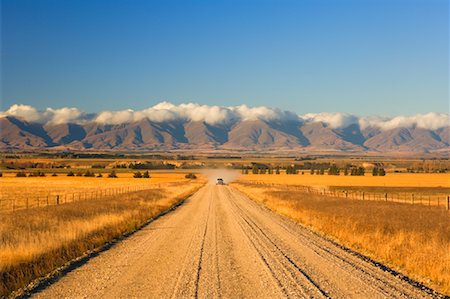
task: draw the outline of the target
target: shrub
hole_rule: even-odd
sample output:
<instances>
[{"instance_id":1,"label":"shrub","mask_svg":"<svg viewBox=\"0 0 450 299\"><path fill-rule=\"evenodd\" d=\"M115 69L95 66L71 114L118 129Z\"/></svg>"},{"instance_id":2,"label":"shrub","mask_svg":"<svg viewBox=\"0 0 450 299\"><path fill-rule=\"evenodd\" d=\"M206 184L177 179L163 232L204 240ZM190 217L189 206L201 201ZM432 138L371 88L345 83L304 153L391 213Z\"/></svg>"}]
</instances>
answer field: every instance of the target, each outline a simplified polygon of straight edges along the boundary
<instances>
[{"instance_id":1,"label":"shrub","mask_svg":"<svg viewBox=\"0 0 450 299\"><path fill-rule=\"evenodd\" d=\"M139 172L135 172L133 176L135 178L142 178L142 176L141 172L137 171Z\"/></svg>"},{"instance_id":2,"label":"shrub","mask_svg":"<svg viewBox=\"0 0 450 299\"><path fill-rule=\"evenodd\" d=\"M145 171L143 175L143 178L150 178L150 175L149 171Z\"/></svg>"},{"instance_id":3,"label":"shrub","mask_svg":"<svg viewBox=\"0 0 450 299\"><path fill-rule=\"evenodd\" d=\"M76 173L76 176L83 176L83 173L79 171L79 172Z\"/></svg>"},{"instance_id":4,"label":"shrub","mask_svg":"<svg viewBox=\"0 0 450 299\"><path fill-rule=\"evenodd\" d=\"M44 177L46 176L44 172L38 171L34 171L36 172L31 173L30 172L28 176L31 177Z\"/></svg>"},{"instance_id":5,"label":"shrub","mask_svg":"<svg viewBox=\"0 0 450 299\"><path fill-rule=\"evenodd\" d=\"M0 171L0 177L4 176L3 175L2 171L1 173Z\"/></svg>"},{"instance_id":6,"label":"shrub","mask_svg":"<svg viewBox=\"0 0 450 299\"><path fill-rule=\"evenodd\" d=\"M115 171L113 170L114 171L110 171L112 172L108 174L108 178L117 178L117 175Z\"/></svg>"},{"instance_id":7,"label":"shrub","mask_svg":"<svg viewBox=\"0 0 450 299\"><path fill-rule=\"evenodd\" d=\"M94 169L104 169L105 167L105 165L98 164L95 164L91 165L91 168Z\"/></svg>"},{"instance_id":8,"label":"shrub","mask_svg":"<svg viewBox=\"0 0 450 299\"><path fill-rule=\"evenodd\" d=\"M86 177L93 177L96 175L92 172L90 172L89 170L85 172L84 175Z\"/></svg>"},{"instance_id":9,"label":"shrub","mask_svg":"<svg viewBox=\"0 0 450 299\"><path fill-rule=\"evenodd\" d=\"M99 178L103 177L102 173L97 173L99 174L95 177Z\"/></svg>"},{"instance_id":10,"label":"shrub","mask_svg":"<svg viewBox=\"0 0 450 299\"><path fill-rule=\"evenodd\" d=\"M16 173L16 177L26 177L26 173L21 171Z\"/></svg>"},{"instance_id":11,"label":"shrub","mask_svg":"<svg viewBox=\"0 0 450 299\"><path fill-rule=\"evenodd\" d=\"M67 174L67 176L69 176L73 177L75 174L71 171L70 170Z\"/></svg>"},{"instance_id":12,"label":"shrub","mask_svg":"<svg viewBox=\"0 0 450 299\"><path fill-rule=\"evenodd\" d=\"M53 172L52 177L54 177L58 176L55 172L54 174Z\"/></svg>"},{"instance_id":13,"label":"shrub","mask_svg":"<svg viewBox=\"0 0 450 299\"><path fill-rule=\"evenodd\" d=\"M195 179L198 177L193 173L189 173L185 175L185 178L191 179Z\"/></svg>"}]
</instances>

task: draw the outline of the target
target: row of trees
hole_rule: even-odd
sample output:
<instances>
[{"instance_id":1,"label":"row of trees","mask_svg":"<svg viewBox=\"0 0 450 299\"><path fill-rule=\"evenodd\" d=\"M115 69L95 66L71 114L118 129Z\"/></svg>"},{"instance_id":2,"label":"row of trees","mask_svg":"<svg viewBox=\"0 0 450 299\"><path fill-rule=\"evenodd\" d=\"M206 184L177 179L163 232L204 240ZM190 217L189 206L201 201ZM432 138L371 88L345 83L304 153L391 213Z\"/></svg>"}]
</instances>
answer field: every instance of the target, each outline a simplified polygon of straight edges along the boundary
<instances>
[{"instance_id":1,"label":"row of trees","mask_svg":"<svg viewBox=\"0 0 450 299\"><path fill-rule=\"evenodd\" d=\"M74 173L73 171L69 171L67 174L67 176L71 177L76 176L82 177L80 176L89 177L96 177L100 178L104 176L103 175L102 173L98 173L96 176L95 173L88 170L85 172L81 172L81 171ZM115 171L111 171L107 176L107 177L112 178L117 178L117 175Z\"/></svg>"},{"instance_id":2,"label":"row of trees","mask_svg":"<svg viewBox=\"0 0 450 299\"><path fill-rule=\"evenodd\" d=\"M135 172L133 176L135 178L150 178L150 174L149 171L146 171L142 173L139 171L137 172Z\"/></svg>"},{"instance_id":3,"label":"row of trees","mask_svg":"<svg viewBox=\"0 0 450 299\"><path fill-rule=\"evenodd\" d=\"M343 169L341 169L335 165L331 165L329 168L321 167L317 169L311 168L309 173L312 175L323 175L326 173L329 175L335 175L339 176L342 170L345 176L349 175L352 176L365 176L365 168L360 166L361 167L352 166L354 167L346 167ZM278 166L274 168L265 166L259 166L255 164L252 166L251 171L252 174L280 174L281 168ZM385 176L386 174L385 169L381 167L374 167L372 173L373 176ZM286 174L299 174L299 169L295 166L290 165L285 168ZM243 174L249 174L249 169L245 167L241 169ZM303 170L301 173L304 174Z\"/></svg>"},{"instance_id":4,"label":"row of trees","mask_svg":"<svg viewBox=\"0 0 450 299\"><path fill-rule=\"evenodd\" d=\"M372 175L375 176L385 176L386 174L385 169L380 167L374 167L372 171Z\"/></svg>"}]
</instances>

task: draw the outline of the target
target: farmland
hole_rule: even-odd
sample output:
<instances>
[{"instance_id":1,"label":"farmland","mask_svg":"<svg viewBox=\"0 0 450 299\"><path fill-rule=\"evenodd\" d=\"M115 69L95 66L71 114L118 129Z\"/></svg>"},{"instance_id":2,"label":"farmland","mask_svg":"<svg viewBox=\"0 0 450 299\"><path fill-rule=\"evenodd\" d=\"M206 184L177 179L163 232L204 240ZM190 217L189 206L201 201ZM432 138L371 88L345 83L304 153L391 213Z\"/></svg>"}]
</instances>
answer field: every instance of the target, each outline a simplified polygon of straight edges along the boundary
<instances>
[{"instance_id":1,"label":"farmland","mask_svg":"<svg viewBox=\"0 0 450 299\"><path fill-rule=\"evenodd\" d=\"M211 233L208 227L209 221L214 221L220 230L230 235L225 238L247 238L251 231L237 231L231 220L249 224L236 216L236 203L253 211L245 219L265 218L260 227L267 226L281 247L284 237L268 223L281 221L255 207L255 201L307 228L386 265L434 289L446 293L450 293L450 266L449 213L446 209L446 201L450 193L450 174L447 170L449 161L414 161L387 159L382 161L321 158L313 161L314 165L338 165L342 167L366 167L365 176L344 175L341 170L340 175L312 174L308 168L310 161L298 161L291 158L213 157L186 157L173 155L164 159L135 157L81 158L47 158L27 156L3 159L0 180L0 215L2 219L0 226L0 294L6 294L97 248L126 233L134 230L155 216L175 205L198 190L209 181L209 186L200 190L190 201L182 219L174 217L193 230L179 230L173 235L195 235L196 245L201 245L200 231ZM247 173L255 164L272 170L272 174L257 174ZM378 164L386 166L386 176L372 176L371 167ZM219 177L232 186L212 186ZM201 259L193 248L188 247L193 260ZM196 209L203 210L199 219L193 220L188 215L199 213ZM289 166L296 164L296 174L287 174ZM231 218L225 221L216 219L221 212ZM322 272L320 267L311 272L312 277ZM180 250L164 243L169 252ZM343 286L334 285L330 289L331 294ZM215 250L210 244L227 240L210 241L208 250ZM183 249L187 244L173 241ZM149 177L136 176L148 171ZM301 251L295 241L291 246ZM167 254L166 259L171 262L173 257ZM273 169L280 169L279 174L274 174ZM183 271L195 271L181 266ZM157 254L158 248L152 248L152 252ZM26 175L18 178L18 172ZM228 252L231 257L238 253ZM169 234L162 239L172 238ZM114 171L117 177L110 177ZM196 175L185 177L192 172Z\"/></svg>"},{"instance_id":2,"label":"farmland","mask_svg":"<svg viewBox=\"0 0 450 299\"><path fill-rule=\"evenodd\" d=\"M326 195L332 195L336 197L343 197L355 199L370 200L378 200L446 207L448 199L450 195L450 174L446 173L431 173L427 174L419 173L390 173L385 176L374 176L366 174L365 176L323 175L312 175L308 173L292 175L287 175L283 173L279 175L255 174L241 175L240 182L246 182L270 185L297 186L302 187L304 191Z\"/></svg>"},{"instance_id":3,"label":"farmland","mask_svg":"<svg viewBox=\"0 0 450 299\"><path fill-rule=\"evenodd\" d=\"M87 194L97 189L110 190L102 196L74 202L69 200L58 205L31 207L27 209L8 210L0 211L1 220L0 227L0 295L4 295L51 271L67 262L100 245L127 232L137 228L151 218L168 209L194 192L204 184L204 179L191 180L185 179L184 174L160 173L150 178L146 184L140 179L132 179L129 174L116 179L98 178L70 177L15 178L6 176L1 178L3 201L18 199L48 194L70 194L74 192ZM125 190L124 186L128 188L126 193L120 194L110 191L114 190Z\"/></svg>"},{"instance_id":4,"label":"farmland","mask_svg":"<svg viewBox=\"0 0 450 299\"><path fill-rule=\"evenodd\" d=\"M103 197L115 194L122 194L132 191L152 189L161 187L162 185L176 182L189 181L184 177L186 173L155 172L151 174L151 178L147 179L133 179L133 173L118 173L116 178L108 178L107 175L100 177L90 177L76 176L70 177L65 174L61 174L57 176L33 177L16 177L14 173L6 173L0 180L0 211L5 210L14 210L26 208L47 206L56 204L57 197L60 203L65 203Z\"/></svg>"},{"instance_id":5,"label":"farmland","mask_svg":"<svg viewBox=\"0 0 450 299\"><path fill-rule=\"evenodd\" d=\"M277 175L258 175L250 174L242 176L240 180L247 181L280 184L314 186L337 186L354 187L356 186L363 187L433 187L450 188L450 174L448 173L441 174L431 173L389 173L385 176L372 176L371 174L367 174L364 176L347 176L341 175L337 176L329 175L312 175L308 172L306 170L304 174L290 175L283 174Z\"/></svg>"}]
</instances>

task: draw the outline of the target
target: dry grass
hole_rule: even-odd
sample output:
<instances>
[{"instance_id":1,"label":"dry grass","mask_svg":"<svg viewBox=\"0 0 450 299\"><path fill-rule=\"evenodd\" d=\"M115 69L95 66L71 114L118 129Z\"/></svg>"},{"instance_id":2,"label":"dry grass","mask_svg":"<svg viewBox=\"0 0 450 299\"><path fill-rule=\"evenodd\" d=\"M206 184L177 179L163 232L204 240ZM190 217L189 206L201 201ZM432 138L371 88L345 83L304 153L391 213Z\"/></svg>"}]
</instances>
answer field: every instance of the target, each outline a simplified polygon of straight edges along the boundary
<instances>
[{"instance_id":1,"label":"dry grass","mask_svg":"<svg viewBox=\"0 0 450 299\"><path fill-rule=\"evenodd\" d=\"M371 201L347 200L303 193L292 188L283 188L245 183L234 183L233 185L256 201L260 202L272 210L286 216L334 239L340 243L386 264L434 288L450 294L450 213L441 208L419 206L389 202Z\"/></svg>"},{"instance_id":2,"label":"dry grass","mask_svg":"<svg viewBox=\"0 0 450 299\"><path fill-rule=\"evenodd\" d=\"M15 173L9 173L0 178L0 210L8 210L25 208L28 200L28 206L46 206L48 200L51 204L55 204L55 199L58 194L62 202L66 202L93 197L93 191L102 194L107 191L125 191L129 188L140 189L138 190L158 188L167 183L174 182L189 181L184 177L185 173L162 172L151 173L151 179L136 179L132 177L133 173L117 173L118 178L107 178L105 174L103 178L91 177L69 177L64 174L60 174L55 177L50 176L42 177L15 177Z\"/></svg>"},{"instance_id":3,"label":"dry grass","mask_svg":"<svg viewBox=\"0 0 450 299\"><path fill-rule=\"evenodd\" d=\"M364 176L344 176L342 173L340 176L324 175L310 175L309 171L305 171L305 174L291 175L282 174L278 175L273 174L258 175L250 174L240 176L240 181L258 182L280 184L314 186L365 186L404 187L439 187L450 188L450 174L448 173L437 174L433 173L389 173L385 176L374 176L370 173L368 173Z\"/></svg>"},{"instance_id":4,"label":"dry grass","mask_svg":"<svg viewBox=\"0 0 450 299\"><path fill-rule=\"evenodd\" d=\"M291 175L282 174L278 175L273 174L257 175L250 174L240 176L239 181L244 182L290 186L305 186L314 193L332 194L333 193L345 197L346 193L349 198L362 199L364 191L364 199L375 200L384 200L386 195L388 201L407 202L412 202L416 204L439 206L446 206L448 196L450 196L450 174L398 173L391 173L386 176L373 176L369 173L364 176L355 176L311 175L305 172L305 174Z\"/></svg>"},{"instance_id":5,"label":"dry grass","mask_svg":"<svg viewBox=\"0 0 450 299\"><path fill-rule=\"evenodd\" d=\"M0 212L1 221L0 226L0 297L20 287L62 265L66 262L126 232L134 229L146 221L172 206L202 186L205 181L202 180L166 184L164 188L158 188L147 190L95 200L85 201L43 208L37 208L12 212Z\"/></svg>"}]
</instances>

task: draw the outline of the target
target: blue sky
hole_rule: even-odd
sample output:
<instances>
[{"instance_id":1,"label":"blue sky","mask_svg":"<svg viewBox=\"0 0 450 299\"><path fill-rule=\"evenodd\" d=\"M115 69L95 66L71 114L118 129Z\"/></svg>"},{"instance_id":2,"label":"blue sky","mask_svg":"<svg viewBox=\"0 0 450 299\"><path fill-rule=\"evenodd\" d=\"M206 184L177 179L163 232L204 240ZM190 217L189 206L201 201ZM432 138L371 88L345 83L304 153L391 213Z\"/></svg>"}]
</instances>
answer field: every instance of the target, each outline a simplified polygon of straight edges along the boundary
<instances>
[{"instance_id":1,"label":"blue sky","mask_svg":"<svg viewBox=\"0 0 450 299\"><path fill-rule=\"evenodd\" d=\"M129 108L141 109L166 100L174 103L191 102L214 105L267 105L301 113L312 112L346 112L361 115L404 115L428 112L449 112L449 6L447 0L225 0L221 1L131 0L1 0L1 35L1 110L15 103L29 104L38 108L72 106L91 112Z\"/></svg>"}]
</instances>

